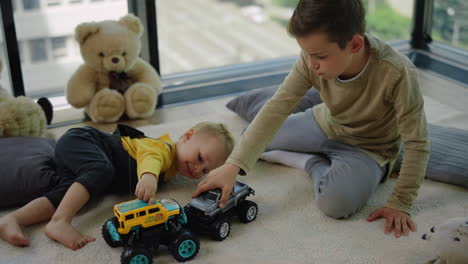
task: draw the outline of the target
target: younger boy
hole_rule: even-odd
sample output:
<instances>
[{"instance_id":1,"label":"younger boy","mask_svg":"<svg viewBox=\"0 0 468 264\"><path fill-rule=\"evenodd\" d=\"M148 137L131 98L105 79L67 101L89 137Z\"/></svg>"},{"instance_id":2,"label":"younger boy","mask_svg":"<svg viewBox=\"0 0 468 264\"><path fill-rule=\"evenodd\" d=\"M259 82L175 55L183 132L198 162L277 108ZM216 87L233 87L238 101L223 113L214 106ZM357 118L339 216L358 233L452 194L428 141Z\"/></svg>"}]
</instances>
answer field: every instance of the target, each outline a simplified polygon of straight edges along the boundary
<instances>
[{"instance_id":1,"label":"younger boy","mask_svg":"<svg viewBox=\"0 0 468 264\"><path fill-rule=\"evenodd\" d=\"M214 170L199 184L194 196L212 188L220 188L224 191L220 202L222 207L230 193L237 174L247 174L270 142L268 149L313 153L311 158L302 162L302 166L314 171L311 176L314 183L315 198L319 209L329 216L336 218L346 218L364 206L378 184L390 174L403 141L404 152L401 170L393 192L384 207L373 212L367 220L372 221L381 217L386 219L385 231L388 235L393 230L396 237L408 234L409 229L415 232L415 226L409 215L411 207L424 176L429 154L429 144L422 98L418 84L416 68L408 59L377 38L365 34L364 8L361 0L300 0L289 23L288 31L297 41L302 51L291 71L272 98L266 103L245 132L225 164ZM311 86L319 92L323 103L315 105L307 111L288 116ZM276 160L270 156L267 160ZM302 158L300 153L297 158Z\"/></svg>"},{"instance_id":2,"label":"younger boy","mask_svg":"<svg viewBox=\"0 0 468 264\"><path fill-rule=\"evenodd\" d=\"M167 134L156 139L145 137L141 131L120 123L113 134L105 133L91 127L75 128L69 130L57 141L55 156L57 173L62 179L60 183L42 197L35 199L24 206L0 219L0 237L10 243L17 246L28 246L29 242L22 233L21 226L27 226L49 220L45 228L45 233L48 237L61 243L70 249L77 250L96 239L82 234L71 225L72 219L90 198L109 190L126 192L134 190L137 197L151 204L159 182L167 181L177 173L192 179L199 179L205 174L224 163L232 150L234 143L232 136L223 124L208 122L201 122L185 132L175 144Z\"/></svg>"}]
</instances>

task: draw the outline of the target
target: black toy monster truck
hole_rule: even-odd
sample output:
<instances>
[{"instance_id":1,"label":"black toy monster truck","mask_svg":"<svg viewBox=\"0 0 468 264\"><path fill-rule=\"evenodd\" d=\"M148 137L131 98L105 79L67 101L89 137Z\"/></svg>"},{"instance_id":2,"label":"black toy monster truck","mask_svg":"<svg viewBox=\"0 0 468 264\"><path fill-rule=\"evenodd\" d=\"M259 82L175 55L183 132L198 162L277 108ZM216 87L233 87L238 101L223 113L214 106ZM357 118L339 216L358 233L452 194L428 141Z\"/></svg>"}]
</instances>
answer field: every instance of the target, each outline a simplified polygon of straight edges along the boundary
<instances>
[{"instance_id":1,"label":"black toy monster truck","mask_svg":"<svg viewBox=\"0 0 468 264\"><path fill-rule=\"evenodd\" d=\"M191 202L186 205L184 209L188 219L187 225L189 229L197 233L209 234L214 240L222 241L229 235L231 228L230 220L236 215L237 215L241 223L248 223L256 219L258 210L258 207L256 203L245 199L251 195L255 195L254 190L247 185L237 181L229 198L224 208L219 208L218 206L221 196L221 190L217 189L205 192L197 197L193 198Z\"/></svg>"}]
</instances>

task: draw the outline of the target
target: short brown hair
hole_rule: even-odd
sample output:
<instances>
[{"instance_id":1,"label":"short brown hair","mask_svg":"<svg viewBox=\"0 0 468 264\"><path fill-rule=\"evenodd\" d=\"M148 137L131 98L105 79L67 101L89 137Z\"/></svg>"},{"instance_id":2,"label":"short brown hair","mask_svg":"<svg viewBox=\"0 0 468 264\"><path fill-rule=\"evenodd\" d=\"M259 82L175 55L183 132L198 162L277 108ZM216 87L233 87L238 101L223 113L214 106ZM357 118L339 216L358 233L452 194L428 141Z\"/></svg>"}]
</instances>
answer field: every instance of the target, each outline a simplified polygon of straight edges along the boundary
<instances>
[{"instance_id":1,"label":"short brown hair","mask_svg":"<svg viewBox=\"0 0 468 264\"><path fill-rule=\"evenodd\" d=\"M337 43L341 49L345 48L347 42L350 41L355 34L359 34L364 35L365 31L365 10L361 0L300 0L288 24L288 32L295 38L308 36L311 33L322 32L328 35L329 41Z\"/></svg>"}]
</instances>

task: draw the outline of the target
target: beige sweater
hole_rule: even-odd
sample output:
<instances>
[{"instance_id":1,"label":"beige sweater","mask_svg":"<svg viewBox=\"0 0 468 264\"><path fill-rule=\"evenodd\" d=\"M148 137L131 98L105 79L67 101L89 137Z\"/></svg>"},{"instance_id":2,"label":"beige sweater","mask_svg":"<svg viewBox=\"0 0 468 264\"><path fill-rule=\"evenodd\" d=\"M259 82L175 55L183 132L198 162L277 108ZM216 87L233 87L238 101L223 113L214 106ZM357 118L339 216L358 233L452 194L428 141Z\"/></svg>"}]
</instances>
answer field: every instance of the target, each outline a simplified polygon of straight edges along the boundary
<instances>
[{"instance_id":1,"label":"beige sweater","mask_svg":"<svg viewBox=\"0 0 468 264\"><path fill-rule=\"evenodd\" d=\"M313 109L317 122L327 136L332 139L359 147L366 152L382 166L389 164L389 174L403 142L404 154L400 173L393 192L385 206L401 210L410 214L411 207L424 176L429 154L429 145L423 99L419 88L416 68L408 58L398 53L385 43L371 36L365 35L370 48L368 65L358 78L349 82L341 82L335 79L327 80L315 75L307 66L307 55L303 52L282 84L274 95L264 106L245 132L230 156L227 162L238 165L246 174L250 170L284 121L295 108L303 95L312 87L318 90L324 103L316 105Z\"/></svg>"}]
</instances>

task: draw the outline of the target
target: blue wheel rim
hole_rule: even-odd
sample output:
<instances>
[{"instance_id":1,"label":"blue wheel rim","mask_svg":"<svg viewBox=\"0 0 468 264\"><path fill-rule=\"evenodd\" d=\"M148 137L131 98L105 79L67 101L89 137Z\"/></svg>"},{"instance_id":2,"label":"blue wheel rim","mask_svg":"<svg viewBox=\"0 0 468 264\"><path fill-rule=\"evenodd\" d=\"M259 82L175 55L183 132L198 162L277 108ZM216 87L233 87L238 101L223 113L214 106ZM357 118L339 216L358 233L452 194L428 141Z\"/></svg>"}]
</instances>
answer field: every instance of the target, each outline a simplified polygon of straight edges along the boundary
<instances>
[{"instance_id":1,"label":"blue wheel rim","mask_svg":"<svg viewBox=\"0 0 468 264\"><path fill-rule=\"evenodd\" d=\"M111 221L108 221L107 224L107 229L113 241L120 241L120 235L114 225Z\"/></svg>"},{"instance_id":2,"label":"blue wheel rim","mask_svg":"<svg viewBox=\"0 0 468 264\"><path fill-rule=\"evenodd\" d=\"M195 253L196 249L196 243L192 240L185 240L179 245L178 250L179 255L183 257L184 258L188 258L190 257Z\"/></svg>"},{"instance_id":3,"label":"blue wheel rim","mask_svg":"<svg viewBox=\"0 0 468 264\"><path fill-rule=\"evenodd\" d=\"M148 264L149 262L149 260L147 256L143 255L137 255L135 256L131 259L130 264Z\"/></svg>"}]
</instances>

